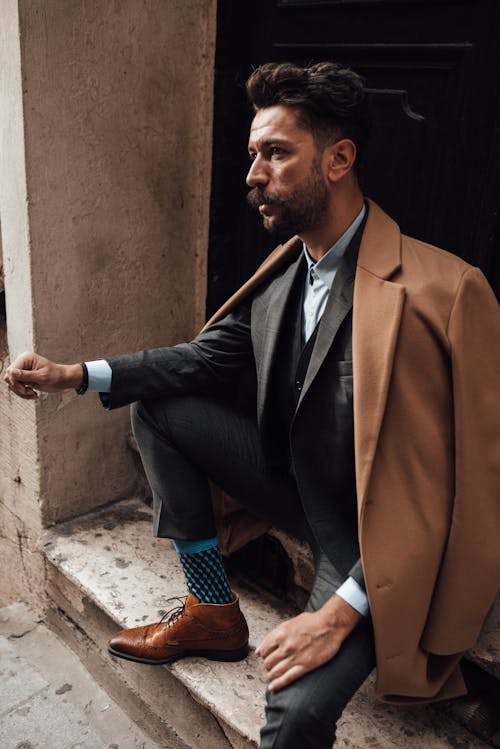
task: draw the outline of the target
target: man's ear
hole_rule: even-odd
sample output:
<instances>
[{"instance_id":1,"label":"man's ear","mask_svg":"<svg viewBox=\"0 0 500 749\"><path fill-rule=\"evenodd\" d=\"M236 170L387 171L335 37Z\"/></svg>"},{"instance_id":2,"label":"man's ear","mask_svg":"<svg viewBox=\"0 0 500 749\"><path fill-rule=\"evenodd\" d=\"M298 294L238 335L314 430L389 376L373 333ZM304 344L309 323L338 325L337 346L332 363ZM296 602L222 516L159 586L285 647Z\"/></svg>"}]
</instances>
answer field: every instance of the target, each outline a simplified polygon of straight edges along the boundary
<instances>
[{"instance_id":1,"label":"man's ear","mask_svg":"<svg viewBox=\"0 0 500 749\"><path fill-rule=\"evenodd\" d=\"M329 146L325 150L325 155L327 158L327 177L332 182L337 183L345 177L353 168L356 159L357 151L355 144L352 140L346 138L338 141Z\"/></svg>"}]
</instances>

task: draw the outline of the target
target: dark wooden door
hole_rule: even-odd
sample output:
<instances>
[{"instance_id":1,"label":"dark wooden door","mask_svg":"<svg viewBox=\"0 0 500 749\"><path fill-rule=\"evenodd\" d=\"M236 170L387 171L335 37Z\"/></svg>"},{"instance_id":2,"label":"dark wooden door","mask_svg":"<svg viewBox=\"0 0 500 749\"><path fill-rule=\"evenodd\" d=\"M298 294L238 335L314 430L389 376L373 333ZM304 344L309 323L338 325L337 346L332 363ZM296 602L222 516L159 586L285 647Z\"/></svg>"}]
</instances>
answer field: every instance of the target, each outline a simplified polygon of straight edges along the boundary
<instances>
[{"instance_id":1,"label":"dark wooden door","mask_svg":"<svg viewBox=\"0 0 500 749\"><path fill-rule=\"evenodd\" d=\"M214 145L207 310L210 314L252 272L274 243L261 227L259 218L246 207L247 137L251 116L245 100L244 83L253 66L266 61L295 61L300 63L333 60L350 66L366 78L372 102L374 129L366 160L364 191L398 221L404 232L443 247L481 267L500 295L500 2L493 0L230 0L219 0L215 90Z\"/></svg>"}]
</instances>

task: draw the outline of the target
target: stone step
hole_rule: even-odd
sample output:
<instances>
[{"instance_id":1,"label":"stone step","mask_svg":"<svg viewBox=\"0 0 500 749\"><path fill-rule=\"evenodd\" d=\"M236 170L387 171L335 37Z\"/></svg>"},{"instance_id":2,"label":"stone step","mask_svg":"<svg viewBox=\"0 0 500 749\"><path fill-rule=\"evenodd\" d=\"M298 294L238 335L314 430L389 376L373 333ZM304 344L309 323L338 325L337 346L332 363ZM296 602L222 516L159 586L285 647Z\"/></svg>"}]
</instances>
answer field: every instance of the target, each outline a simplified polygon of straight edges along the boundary
<instances>
[{"instance_id":1,"label":"stone step","mask_svg":"<svg viewBox=\"0 0 500 749\"><path fill-rule=\"evenodd\" d=\"M107 640L117 629L154 621L175 604L169 598L183 594L184 586L182 572L170 542L152 537L151 512L143 502L134 499L120 502L88 515L54 527L45 533L40 542L47 561L47 588L51 603L51 623L78 652L83 661L135 721L147 730L153 739L170 748L248 749L257 745L260 726L264 719L265 672L254 652L256 645L271 628L293 613L286 605L235 583L251 633L251 651L248 658L238 663L218 663L196 658L188 658L167 666L147 666L111 658L106 651ZM336 746L354 749L435 749L479 749L488 745L464 730L446 715L429 706L403 708L376 703L373 693L373 677L369 677L343 714Z\"/></svg>"},{"instance_id":2,"label":"stone step","mask_svg":"<svg viewBox=\"0 0 500 749\"><path fill-rule=\"evenodd\" d=\"M475 646L467 653L467 658L498 679L500 679L500 593L497 595L491 610L485 622L479 639Z\"/></svg>"}]
</instances>

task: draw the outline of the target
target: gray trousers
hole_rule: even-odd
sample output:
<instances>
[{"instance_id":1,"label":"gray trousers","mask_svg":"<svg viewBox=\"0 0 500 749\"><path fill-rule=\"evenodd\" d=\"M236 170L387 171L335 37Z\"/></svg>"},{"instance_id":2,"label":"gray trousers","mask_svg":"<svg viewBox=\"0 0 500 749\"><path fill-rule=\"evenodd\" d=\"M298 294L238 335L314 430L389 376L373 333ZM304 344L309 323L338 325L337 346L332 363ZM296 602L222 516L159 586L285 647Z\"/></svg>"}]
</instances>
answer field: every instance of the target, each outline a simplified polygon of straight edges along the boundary
<instances>
[{"instance_id":1,"label":"gray trousers","mask_svg":"<svg viewBox=\"0 0 500 749\"><path fill-rule=\"evenodd\" d=\"M303 511L295 480L286 472L270 471L266 464L256 424L252 418L220 401L200 396L185 396L144 402L132 405L132 425L147 476L153 492L155 535L162 537L187 540L207 539L215 534L208 478L213 481L247 508L280 529L311 542L314 548L316 562L315 581L306 610L313 611L319 608L332 596L343 580L328 559L316 546ZM266 693L266 722L261 732L261 749L331 749L335 739L337 721L349 700L375 666L373 632L369 616L345 640L338 654L327 663L276 693Z\"/></svg>"}]
</instances>

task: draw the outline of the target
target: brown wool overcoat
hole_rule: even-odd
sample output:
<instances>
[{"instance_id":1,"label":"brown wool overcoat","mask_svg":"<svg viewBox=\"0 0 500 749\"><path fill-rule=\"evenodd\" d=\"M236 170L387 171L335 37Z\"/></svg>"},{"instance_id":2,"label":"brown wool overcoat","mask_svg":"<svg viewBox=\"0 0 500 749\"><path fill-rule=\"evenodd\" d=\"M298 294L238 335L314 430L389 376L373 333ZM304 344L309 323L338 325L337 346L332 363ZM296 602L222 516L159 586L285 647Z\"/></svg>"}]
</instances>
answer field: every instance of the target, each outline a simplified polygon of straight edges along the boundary
<instances>
[{"instance_id":1,"label":"brown wool overcoat","mask_svg":"<svg viewBox=\"0 0 500 749\"><path fill-rule=\"evenodd\" d=\"M353 374L356 478L361 556L375 634L377 662L377 696L382 700L399 702L444 699L464 693L464 687L458 664L462 653L473 646L499 586L500 478L500 315L496 298L480 271L453 255L402 234L397 224L372 201L359 253L354 292L353 323ZM217 321L298 252L298 237L275 249L248 282L226 302L207 324ZM227 505L217 507L221 538L234 548L261 530ZM235 529L227 519L227 514L239 520Z\"/></svg>"}]
</instances>

